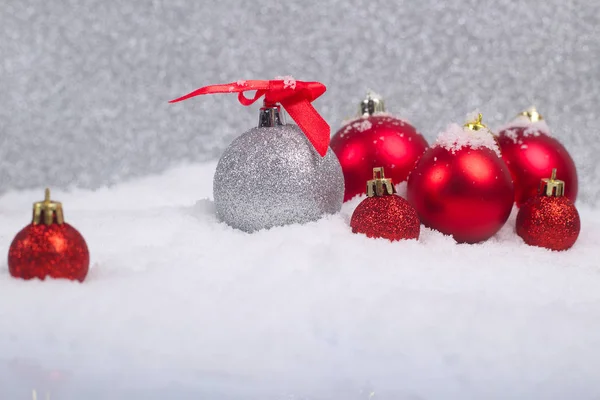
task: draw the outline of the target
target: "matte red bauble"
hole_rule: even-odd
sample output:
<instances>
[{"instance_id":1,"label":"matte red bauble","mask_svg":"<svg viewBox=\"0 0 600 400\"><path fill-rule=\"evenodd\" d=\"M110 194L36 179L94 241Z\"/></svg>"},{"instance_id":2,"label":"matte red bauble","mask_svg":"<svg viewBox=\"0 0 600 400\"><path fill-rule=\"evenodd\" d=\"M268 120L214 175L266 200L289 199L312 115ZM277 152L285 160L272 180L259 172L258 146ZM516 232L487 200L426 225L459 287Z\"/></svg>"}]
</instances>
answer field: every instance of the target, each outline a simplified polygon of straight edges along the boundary
<instances>
[{"instance_id":1,"label":"matte red bauble","mask_svg":"<svg viewBox=\"0 0 600 400\"><path fill-rule=\"evenodd\" d=\"M435 145L426 151L409 177L407 187L408 200L416 209L423 224L453 237L459 243L476 243L486 240L492 236L504 225L512 210L514 191L510 173L500 156L497 145L492 134L481 122L481 113L478 119L462 127L456 124L449 125L446 131L439 135Z\"/></svg>"},{"instance_id":2,"label":"matte red bauble","mask_svg":"<svg viewBox=\"0 0 600 400\"><path fill-rule=\"evenodd\" d=\"M340 161L345 179L345 191L344 202L364 192L364 183L370 179L372 168L381 167L385 168L387 174L396 184L405 181L419 158L428 147L426 140L412 125L405 121L386 114L383 101L378 97L372 94L368 94L366 99L361 104L360 117L347 123L333 136L330 145Z\"/></svg>"},{"instance_id":3,"label":"matte red bauble","mask_svg":"<svg viewBox=\"0 0 600 400\"><path fill-rule=\"evenodd\" d=\"M9 271L13 277L25 279L39 278L43 280L47 277L84 281L89 269L89 253L86 242L79 232L70 225L64 222L62 206L59 202L50 201L49 191L47 188L45 201L35 203L32 223L24 228L15 236L9 249L8 260Z\"/></svg>"},{"instance_id":4,"label":"matte red bauble","mask_svg":"<svg viewBox=\"0 0 600 400\"><path fill-rule=\"evenodd\" d=\"M516 221L516 232L527 244L559 251L569 249L577 240L580 230L580 217L575 206L564 194L566 186L564 181L555 179L557 170L553 169L551 179L542 179L538 195L531 198L520 208Z\"/></svg>"},{"instance_id":5,"label":"matte red bauble","mask_svg":"<svg viewBox=\"0 0 600 400\"><path fill-rule=\"evenodd\" d=\"M515 187L515 201L519 207L530 198L537 196L540 179L550 176L553 168L557 169L558 179L565 181L565 196L575 203L578 190L578 179L575 164L565 147L556 139L550 136L550 132L547 125L540 114L533 108L522 113L512 122L500 130L498 137L498 142L501 148L502 156L511 172Z\"/></svg>"},{"instance_id":6,"label":"matte red bauble","mask_svg":"<svg viewBox=\"0 0 600 400\"><path fill-rule=\"evenodd\" d=\"M373 179L367 182L367 198L360 203L353 212L350 224L354 233L362 233L371 238L385 238L393 241L407 239L418 239L420 231L420 222L416 210L403 198L394 194L395 190L391 179L384 177L384 167L373 168Z\"/></svg>"}]
</instances>

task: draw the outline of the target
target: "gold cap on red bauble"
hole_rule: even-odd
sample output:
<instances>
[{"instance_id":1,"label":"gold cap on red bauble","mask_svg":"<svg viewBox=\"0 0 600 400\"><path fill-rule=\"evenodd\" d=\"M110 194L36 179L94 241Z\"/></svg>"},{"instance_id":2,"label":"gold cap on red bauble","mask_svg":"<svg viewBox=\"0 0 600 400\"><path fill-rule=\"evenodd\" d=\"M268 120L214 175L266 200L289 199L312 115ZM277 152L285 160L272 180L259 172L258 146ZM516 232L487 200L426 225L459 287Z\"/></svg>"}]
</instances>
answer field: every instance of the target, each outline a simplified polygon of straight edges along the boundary
<instances>
[{"instance_id":1,"label":"gold cap on red bauble","mask_svg":"<svg viewBox=\"0 0 600 400\"><path fill-rule=\"evenodd\" d=\"M556 174L557 170L555 167L552 171L551 178L545 178L541 180L539 190L539 194L550 197L560 197L564 196L565 182L561 180L556 179Z\"/></svg>"},{"instance_id":2,"label":"gold cap on red bauble","mask_svg":"<svg viewBox=\"0 0 600 400\"><path fill-rule=\"evenodd\" d=\"M50 191L47 187L45 190L45 200L33 203L33 218L32 223L35 225L41 224L50 225L53 223L59 224L59 225L64 223L64 216L63 214L62 203L53 201L50 200Z\"/></svg>"},{"instance_id":3,"label":"gold cap on red bauble","mask_svg":"<svg viewBox=\"0 0 600 400\"><path fill-rule=\"evenodd\" d=\"M480 113L479 112L473 121L467 121L463 126L473 131L477 131L481 129L489 129L486 125L482 123L482 114Z\"/></svg>"},{"instance_id":4,"label":"gold cap on red bauble","mask_svg":"<svg viewBox=\"0 0 600 400\"><path fill-rule=\"evenodd\" d=\"M544 119L541 114L537 111L535 107L530 107L530 108L524 111L517 115L517 117L520 116L524 116L528 118L532 123L541 121Z\"/></svg>"},{"instance_id":5,"label":"gold cap on red bauble","mask_svg":"<svg viewBox=\"0 0 600 400\"><path fill-rule=\"evenodd\" d=\"M368 181L367 182L367 197L378 197L387 195L391 195L395 193L395 189L392 182L391 178L385 178L384 169L383 167L377 167L373 169L373 179Z\"/></svg>"},{"instance_id":6,"label":"gold cap on red bauble","mask_svg":"<svg viewBox=\"0 0 600 400\"><path fill-rule=\"evenodd\" d=\"M361 101L359 108L359 115L366 117L377 113L381 113L385 112L385 105L382 97L374 93L369 91L367 94L365 99Z\"/></svg>"}]
</instances>

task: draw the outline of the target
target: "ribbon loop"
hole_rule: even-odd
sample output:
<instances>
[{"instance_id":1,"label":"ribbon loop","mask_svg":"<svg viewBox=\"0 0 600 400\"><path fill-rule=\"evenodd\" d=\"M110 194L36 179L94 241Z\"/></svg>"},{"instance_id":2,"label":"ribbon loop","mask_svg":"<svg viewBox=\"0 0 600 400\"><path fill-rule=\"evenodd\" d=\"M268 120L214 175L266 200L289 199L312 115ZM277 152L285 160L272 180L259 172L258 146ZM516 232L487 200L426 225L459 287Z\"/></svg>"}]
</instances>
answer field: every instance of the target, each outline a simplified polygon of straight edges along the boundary
<instances>
[{"instance_id":1,"label":"ribbon loop","mask_svg":"<svg viewBox=\"0 0 600 400\"><path fill-rule=\"evenodd\" d=\"M227 84L213 85L203 87L179 98L170 101L169 103L179 102L199 95L223 93L238 93L238 101L245 106L251 105L263 96L265 105L281 104L290 116L297 124L320 155L325 156L329 145L330 137L330 127L311 104L316 99L326 91L326 87L318 82L307 82L288 79L284 80L258 80L240 81ZM255 95L249 98L244 95L249 91L256 91Z\"/></svg>"},{"instance_id":2,"label":"ribbon loop","mask_svg":"<svg viewBox=\"0 0 600 400\"><path fill-rule=\"evenodd\" d=\"M254 97L253 98L249 98L245 96L245 91L240 91L238 95L238 100L242 105L247 106L251 105L264 95L265 95L265 91L261 90L257 90Z\"/></svg>"}]
</instances>

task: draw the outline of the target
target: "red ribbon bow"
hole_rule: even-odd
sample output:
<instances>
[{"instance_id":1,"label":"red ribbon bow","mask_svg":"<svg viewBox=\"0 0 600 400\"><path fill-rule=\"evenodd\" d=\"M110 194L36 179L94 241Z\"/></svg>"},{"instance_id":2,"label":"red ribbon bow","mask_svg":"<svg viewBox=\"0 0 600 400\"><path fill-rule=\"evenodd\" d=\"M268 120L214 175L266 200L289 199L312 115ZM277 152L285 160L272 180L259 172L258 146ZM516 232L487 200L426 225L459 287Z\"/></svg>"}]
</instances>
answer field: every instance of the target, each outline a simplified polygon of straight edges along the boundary
<instances>
[{"instance_id":1,"label":"red ribbon bow","mask_svg":"<svg viewBox=\"0 0 600 400\"><path fill-rule=\"evenodd\" d=\"M318 82L310 82L287 80L250 80L218 85L212 85L200 88L184 96L170 101L169 103L179 102L199 95L221 93L239 93L238 100L243 106L248 106L257 101L263 95L265 106L271 106L278 103L282 105L289 115L297 124L320 155L325 157L330 141L330 127L310 103L326 92L326 87ZM257 91L253 98L248 98L243 95L247 91Z\"/></svg>"}]
</instances>

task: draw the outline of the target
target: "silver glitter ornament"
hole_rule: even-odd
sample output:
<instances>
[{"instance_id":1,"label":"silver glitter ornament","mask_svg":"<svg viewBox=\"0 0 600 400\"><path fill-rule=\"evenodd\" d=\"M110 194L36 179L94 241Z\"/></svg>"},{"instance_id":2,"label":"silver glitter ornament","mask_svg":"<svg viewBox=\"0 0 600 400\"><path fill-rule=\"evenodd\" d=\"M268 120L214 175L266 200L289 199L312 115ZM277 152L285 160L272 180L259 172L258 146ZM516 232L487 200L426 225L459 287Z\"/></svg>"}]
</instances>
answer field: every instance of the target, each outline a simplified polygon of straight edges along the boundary
<instances>
[{"instance_id":1,"label":"silver glitter ornament","mask_svg":"<svg viewBox=\"0 0 600 400\"><path fill-rule=\"evenodd\" d=\"M324 157L320 156L297 125L283 125L278 106L261 108L259 127L251 129L235 139L223 154L218 163L214 177L213 190L217 216L232 227L248 232L295 223L303 223L316 220L326 214L336 213L341 209L344 193L344 180L341 167L337 158L330 147Z\"/></svg>"}]
</instances>

